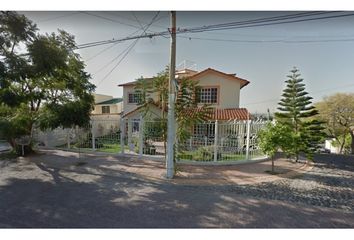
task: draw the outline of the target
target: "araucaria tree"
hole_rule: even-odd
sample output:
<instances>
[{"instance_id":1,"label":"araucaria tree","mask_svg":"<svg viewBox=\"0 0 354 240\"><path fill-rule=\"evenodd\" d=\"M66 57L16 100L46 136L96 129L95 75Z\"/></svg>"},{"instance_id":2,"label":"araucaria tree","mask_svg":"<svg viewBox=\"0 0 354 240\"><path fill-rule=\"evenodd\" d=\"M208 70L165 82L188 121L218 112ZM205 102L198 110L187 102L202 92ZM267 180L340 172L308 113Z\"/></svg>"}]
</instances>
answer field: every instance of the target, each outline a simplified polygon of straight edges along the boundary
<instances>
[{"instance_id":1,"label":"araucaria tree","mask_svg":"<svg viewBox=\"0 0 354 240\"><path fill-rule=\"evenodd\" d=\"M305 90L305 85L302 78L300 76L299 70L294 67L294 69L290 71L291 73L286 81L286 87L283 91L282 97L278 105L279 105L278 109L280 112L275 113L277 123L288 127L291 135L291 144L285 149L282 150L290 156L294 156L297 162L300 152L304 153L311 159L324 135L321 122L313 118L319 113L312 104L311 99L312 99Z\"/></svg>"},{"instance_id":2,"label":"araucaria tree","mask_svg":"<svg viewBox=\"0 0 354 240\"><path fill-rule=\"evenodd\" d=\"M15 139L24 135L30 135L35 125L43 129L79 125L88 123L94 100L92 94L95 86L89 82L90 75L84 71L85 66L79 55L73 51L76 47L73 36L60 29L58 33L40 34L35 24L24 16L14 12L0 12L0 135L8 140L12 147L16 145Z\"/></svg>"}]
</instances>

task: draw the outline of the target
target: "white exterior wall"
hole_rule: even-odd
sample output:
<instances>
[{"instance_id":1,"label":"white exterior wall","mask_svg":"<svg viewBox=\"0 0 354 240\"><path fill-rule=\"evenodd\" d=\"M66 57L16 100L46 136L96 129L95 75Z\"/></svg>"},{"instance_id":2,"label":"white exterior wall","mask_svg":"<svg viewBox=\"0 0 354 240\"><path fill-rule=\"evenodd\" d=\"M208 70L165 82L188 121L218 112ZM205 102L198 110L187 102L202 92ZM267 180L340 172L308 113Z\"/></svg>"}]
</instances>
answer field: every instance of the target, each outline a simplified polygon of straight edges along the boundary
<instances>
[{"instance_id":1,"label":"white exterior wall","mask_svg":"<svg viewBox=\"0 0 354 240\"><path fill-rule=\"evenodd\" d=\"M134 86L132 85L130 86L124 86L123 89L123 109L124 113L127 113L133 110L137 107L137 104L129 104L128 101L128 94L135 91Z\"/></svg>"},{"instance_id":2,"label":"white exterior wall","mask_svg":"<svg viewBox=\"0 0 354 240\"><path fill-rule=\"evenodd\" d=\"M206 74L194 80L199 81L199 85L202 87L218 87L218 104L214 104L213 107L222 109L229 108L239 108L240 94L240 81L226 78L217 74L211 73ZM130 85L126 86L123 86L123 110L125 114L137 108L137 104L128 104L128 93L135 92L134 85ZM152 96L155 101L157 101L157 95L153 94Z\"/></svg>"},{"instance_id":3,"label":"white exterior wall","mask_svg":"<svg viewBox=\"0 0 354 240\"><path fill-rule=\"evenodd\" d=\"M206 87L210 86L211 87L215 86L219 87L218 94L218 104L214 104L213 106L217 108L223 108L221 109L230 108L239 108L240 90L240 82L237 80L231 80L223 77L216 74L211 73L203 76L195 80L198 80L201 87Z\"/></svg>"},{"instance_id":4,"label":"white exterior wall","mask_svg":"<svg viewBox=\"0 0 354 240\"><path fill-rule=\"evenodd\" d=\"M339 147L336 147L332 145L332 142L335 140L325 140L325 149L331 150L329 151L332 153L340 154L339 153Z\"/></svg>"},{"instance_id":5,"label":"white exterior wall","mask_svg":"<svg viewBox=\"0 0 354 240\"><path fill-rule=\"evenodd\" d=\"M136 87L132 85L130 86L123 86L123 102L122 111L124 111L124 113L127 113L137 108L138 106L137 104L129 103L128 102L128 94L136 91L134 87ZM159 100L157 98L157 95L158 94L154 93L149 97L152 97L155 101Z\"/></svg>"}]
</instances>

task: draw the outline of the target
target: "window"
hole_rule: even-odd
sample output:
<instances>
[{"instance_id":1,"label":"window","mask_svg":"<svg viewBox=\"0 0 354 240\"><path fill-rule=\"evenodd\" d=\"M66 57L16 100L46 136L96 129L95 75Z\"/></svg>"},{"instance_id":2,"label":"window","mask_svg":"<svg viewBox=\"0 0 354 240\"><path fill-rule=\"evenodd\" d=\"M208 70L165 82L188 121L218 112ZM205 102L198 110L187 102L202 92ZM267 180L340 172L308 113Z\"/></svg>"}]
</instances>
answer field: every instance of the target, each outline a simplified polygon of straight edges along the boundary
<instances>
[{"instance_id":1,"label":"window","mask_svg":"<svg viewBox=\"0 0 354 240\"><path fill-rule=\"evenodd\" d=\"M201 123L203 124L198 124L194 125L194 135L201 137L201 136L206 137L213 137L215 133L215 123Z\"/></svg>"},{"instance_id":2,"label":"window","mask_svg":"<svg viewBox=\"0 0 354 240\"><path fill-rule=\"evenodd\" d=\"M141 98L141 93L140 93L134 92L136 93L129 93L128 96L128 103L139 103Z\"/></svg>"},{"instance_id":3,"label":"window","mask_svg":"<svg viewBox=\"0 0 354 240\"><path fill-rule=\"evenodd\" d=\"M217 103L218 101L218 88L216 87L210 87L206 88L201 88L199 94L199 103Z\"/></svg>"},{"instance_id":4,"label":"window","mask_svg":"<svg viewBox=\"0 0 354 240\"><path fill-rule=\"evenodd\" d=\"M132 122L132 132L139 132L140 119L133 119Z\"/></svg>"},{"instance_id":5,"label":"window","mask_svg":"<svg viewBox=\"0 0 354 240\"><path fill-rule=\"evenodd\" d=\"M109 114L110 112L110 106L102 106L102 114Z\"/></svg>"}]
</instances>

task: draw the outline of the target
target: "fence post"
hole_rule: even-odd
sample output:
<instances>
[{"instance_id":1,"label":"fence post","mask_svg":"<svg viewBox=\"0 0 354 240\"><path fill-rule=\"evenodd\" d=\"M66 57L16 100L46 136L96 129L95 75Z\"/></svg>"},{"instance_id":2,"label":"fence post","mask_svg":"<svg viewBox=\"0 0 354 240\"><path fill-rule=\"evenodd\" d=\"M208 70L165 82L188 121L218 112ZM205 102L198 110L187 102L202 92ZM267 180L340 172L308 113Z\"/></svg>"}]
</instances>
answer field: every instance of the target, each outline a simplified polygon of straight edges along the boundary
<instances>
[{"instance_id":1,"label":"fence post","mask_svg":"<svg viewBox=\"0 0 354 240\"><path fill-rule=\"evenodd\" d=\"M95 151L96 149L95 136L95 132L94 121L92 120L90 121L91 127L91 132L92 146L92 150Z\"/></svg>"},{"instance_id":2,"label":"fence post","mask_svg":"<svg viewBox=\"0 0 354 240\"><path fill-rule=\"evenodd\" d=\"M70 128L67 128L67 148L70 149Z\"/></svg>"},{"instance_id":3,"label":"fence post","mask_svg":"<svg viewBox=\"0 0 354 240\"><path fill-rule=\"evenodd\" d=\"M125 137L125 119L123 118L121 118L120 125L120 141L121 149L121 153L124 154L124 149L125 145L124 141Z\"/></svg>"},{"instance_id":4,"label":"fence post","mask_svg":"<svg viewBox=\"0 0 354 240\"><path fill-rule=\"evenodd\" d=\"M190 151L191 149L192 151L192 136L189 140Z\"/></svg>"},{"instance_id":5,"label":"fence post","mask_svg":"<svg viewBox=\"0 0 354 240\"><path fill-rule=\"evenodd\" d=\"M216 120L215 123L214 139L214 161L215 163L218 159L217 158L218 153L217 155L218 151L218 120Z\"/></svg>"},{"instance_id":6,"label":"fence post","mask_svg":"<svg viewBox=\"0 0 354 240\"><path fill-rule=\"evenodd\" d=\"M208 137L206 136L204 137L205 147L207 147L208 139Z\"/></svg>"},{"instance_id":7,"label":"fence post","mask_svg":"<svg viewBox=\"0 0 354 240\"><path fill-rule=\"evenodd\" d=\"M250 137L250 130L251 120L247 120L247 134L246 138L247 136L246 141L246 160L249 160L249 153Z\"/></svg>"},{"instance_id":8,"label":"fence post","mask_svg":"<svg viewBox=\"0 0 354 240\"><path fill-rule=\"evenodd\" d=\"M134 151L134 148L133 150L131 149L132 147L131 148L132 142L132 119L127 118L129 119L127 119L128 123L128 131L127 133L128 137L127 135L128 139L128 145L129 151Z\"/></svg>"},{"instance_id":9,"label":"fence post","mask_svg":"<svg viewBox=\"0 0 354 240\"><path fill-rule=\"evenodd\" d=\"M142 116L140 116L139 127L139 155L141 158L143 154L144 140L144 120Z\"/></svg>"}]
</instances>

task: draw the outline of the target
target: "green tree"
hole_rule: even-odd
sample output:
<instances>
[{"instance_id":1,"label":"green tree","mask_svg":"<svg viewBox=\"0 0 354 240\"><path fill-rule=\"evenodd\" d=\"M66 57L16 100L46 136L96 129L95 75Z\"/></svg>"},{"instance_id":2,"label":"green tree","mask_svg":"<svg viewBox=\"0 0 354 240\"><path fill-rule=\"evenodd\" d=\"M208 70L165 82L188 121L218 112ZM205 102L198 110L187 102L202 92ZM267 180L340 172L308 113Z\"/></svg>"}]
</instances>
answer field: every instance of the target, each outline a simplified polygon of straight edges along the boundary
<instances>
[{"instance_id":1,"label":"green tree","mask_svg":"<svg viewBox=\"0 0 354 240\"><path fill-rule=\"evenodd\" d=\"M292 148L293 140L292 132L289 126L277 123L270 122L258 133L259 139L259 146L263 153L264 153L270 157L272 161L272 173L274 173L274 158L276 153L281 149L285 151Z\"/></svg>"},{"instance_id":2,"label":"green tree","mask_svg":"<svg viewBox=\"0 0 354 240\"><path fill-rule=\"evenodd\" d=\"M354 154L354 93L338 93L331 96L323 98L323 101L316 103L316 107L319 111L318 119L325 122L325 130L329 137L334 138L336 142L340 149L340 153L343 153L344 149L348 142L348 139L350 142L351 154ZM349 140L348 135L350 135L350 140Z\"/></svg>"},{"instance_id":3,"label":"green tree","mask_svg":"<svg viewBox=\"0 0 354 240\"><path fill-rule=\"evenodd\" d=\"M36 25L24 16L14 12L0 12L0 120L1 124L0 133L8 140L11 145L15 147L15 138L25 135L31 135L33 128L38 126L43 129L54 128L61 126L66 127L77 125L81 126L89 122L94 100L92 94L95 86L89 82L90 75L84 71L85 66L79 55L72 50L76 48L74 36L60 29L58 33L44 34L39 34Z\"/></svg>"},{"instance_id":4,"label":"green tree","mask_svg":"<svg viewBox=\"0 0 354 240\"><path fill-rule=\"evenodd\" d=\"M322 129L321 122L313 118L319 113L312 104L311 99L312 99L305 90L305 85L302 78L300 78L300 74L298 69L294 68L288 76L288 80L285 81L287 85L283 92L281 100L280 100L278 109L280 112L275 113L276 120L280 124L288 127L292 133L292 143L290 148L284 149L286 153L292 156L295 156L297 162L300 152L306 153L309 158L311 158L318 147L318 144L324 136Z\"/></svg>"}]
</instances>

